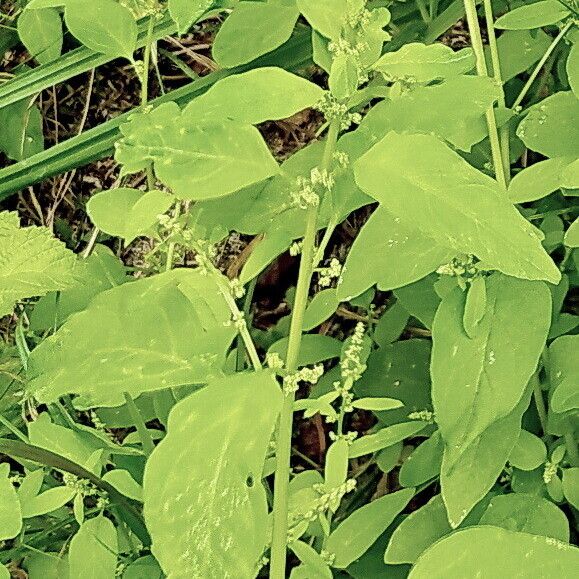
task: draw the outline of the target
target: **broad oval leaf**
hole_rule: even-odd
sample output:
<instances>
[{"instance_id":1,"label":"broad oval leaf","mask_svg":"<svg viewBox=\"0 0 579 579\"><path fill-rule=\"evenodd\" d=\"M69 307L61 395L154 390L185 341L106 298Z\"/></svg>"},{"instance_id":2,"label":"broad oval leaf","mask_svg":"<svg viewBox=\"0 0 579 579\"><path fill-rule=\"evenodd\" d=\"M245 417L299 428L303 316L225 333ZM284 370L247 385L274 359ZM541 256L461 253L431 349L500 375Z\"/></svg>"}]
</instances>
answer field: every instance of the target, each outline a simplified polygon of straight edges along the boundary
<instances>
[{"instance_id":1,"label":"broad oval leaf","mask_svg":"<svg viewBox=\"0 0 579 579\"><path fill-rule=\"evenodd\" d=\"M473 338L477 335L478 328L486 312L486 285L484 276L479 276L471 280L464 306L463 321L463 326L465 331L469 337Z\"/></svg>"},{"instance_id":2,"label":"broad oval leaf","mask_svg":"<svg viewBox=\"0 0 579 579\"><path fill-rule=\"evenodd\" d=\"M564 242L567 247L575 248L579 247L579 218L577 218L569 227L565 234Z\"/></svg>"},{"instance_id":3,"label":"broad oval leaf","mask_svg":"<svg viewBox=\"0 0 579 579\"><path fill-rule=\"evenodd\" d=\"M199 20L202 16L216 4L216 0L169 0L168 4L169 12L173 20L177 23L179 35L185 34L193 24Z\"/></svg>"},{"instance_id":4,"label":"broad oval leaf","mask_svg":"<svg viewBox=\"0 0 579 579\"><path fill-rule=\"evenodd\" d=\"M315 30L327 38L333 40L339 40L340 38L344 21L349 9L349 5L348 0L297 0L297 5L300 11L312 27Z\"/></svg>"},{"instance_id":5,"label":"broad oval leaf","mask_svg":"<svg viewBox=\"0 0 579 579\"><path fill-rule=\"evenodd\" d=\"M93 2L87 2L83 0L66 0L65 21L68 29L77 39L90 49L107 55L113 58L122 56L133 61L133 54L136 48L138 31L136 22L130 10L121 4L113 0L100 0Z\"/></svg>"},{"instance_id":6,"label":"broad oval leaf","mask_svg":"<svg viewBox=\"0 0 579 579\"><path fill-rule=\"evenodd\" d=\"M149 113L138 113L132 116L129 121L121 126L123 137L117 144L115 157L117 161L124 165L124 171L130 173L140 171L153 162L158 179L171 188L176 195L183 199L206 199L223 196L268 178L279 173L279 168L257 129L249 125L226 119L204 123L189 122L186 116L182 115L177 104L172 102L163 104Z\"/></svg>"},{"instance_id":7,"label":"broad oval leaf","mask_svg":"<svg viewBox=\"0 0 579 579\"><path fill-rule=\"evenodd\" d=\"M24 10L19 17L17 23L18 34L21 40L29 52L41 65L52 61L58 58L61 53L63 41L62 22L58 11L52 8L32 10Z\"/></svg>"},{"instance_id":8,"label":"broad oval leaf","mask_svg":"<svg viewBox=\"0 0 579 579\"><path fill-rule=\"evenodd\" d=\"M54 511L60 508L72 500L76 494L76 490L65 486L61 486L52 488L41 493L22 505L22 518L29 518L46 514Z\"/></svg>"},{"instance_id":9,"label":"broad oval leaf","mask_svg":"<svg viewBox=\"0 0 579 579\"><path fill-rule=\"evenodd\" d=\"M268 372L237 375L212 382L204 389L191 395L176 405L169 416L168 434L155 450L147 462L144 479L145 518L153 541L152 550L168 577L214 578L233 577L241 579L253 579L267 540L267 500L261 477L266 452L282 401L282 394L274 377ZM184 463L190 468L184 477Z\"/></svg>"},{"instance_id":10,"label":"broad oval leaf","mask_svg":"<svg viewBox=\"0 0 579 579\"><path fill-rule=\"evenodd\" d=\"M466 48L455 52L449 47L441 43L427 45L420 43L408 43L396 51L386 53L376 62L373 68L383 73L388 80L396 80L403 79L421 83L426 83L434 80L447 78L464 74L474 69L475 65L475 58L471 48Z\"/></svg>"},{"instance_id":11,"label":"broad oval leaf","mask_svg":"<svg viewBox=\"0 0 579 579\"><path fill-rule=\"evenodd\" d=\"M123 238L128 245L137 237L146 233L157 221L159 216L165 213L172 205L175 197L166 192L155 190L144 192L136 189L126 188L119 188L98 193L89 199L87 206L87 212L94 224L105 233Z\"/></svg>"},{"instance_id":12,"label":"broad oval leaf","mask_svg":"<svg viewBox=\"0 0 579 579\"><path fill-rule=\"evenodd\" d=\"M540 1L518 7L497 19L494 26L499 29L518 30L534 29L553 24L558 22L569 15L570 11L561 3L556 0L540 0Z\"/></svg>"},{"instance_id":13,"label":"broad oval leaf","mask_svg":"<svg viewBox=\"0 0 579 579\"><path fill-rule=\"evenodd\" d=\"M546 98L529 109L528 113L517 129L517 135L529 149L536 151L548 157L570 156L576 158L579 154L579 123L569 122L569 119L575 119L579 117L579 99L570 91L556 93Z\"/></svg>"},{"instance_id":14,"label":"broad oval leaf","mask_svg":"<svg viewBox=\"0 0 579 579\"><path fill-rule=\"evenodd\" d=\"M463 292L458 287L442 301L433 324L433 347L431 365L432 393L437 423L447 447L447 463L452 464L468 446L494 422L508 415L522 398L528 381L535 371L549 331L551 311L551 294L545 283L525 281L496 274L487 279L487 300L485 314L474 337L469 337L464 331L461 316L465 300Z\"/></svg>"},{"instance_id":15,"label":"broad oval leaf","mask_svg":"<svg viewBox=\"0 0 579 579\"><path fill-rule=\"evenodd\" d=\"M277 2L264 3L260 2L247 1L238 4L220 28L213 43L212 50L213 57L219 65L225 68L232 68L249 62L273 50L287 41L291 36L299 15L297 8Z\"/></svg>"},{"instance_id":16,"label":"broad oval leaf","mask_svg":"<svg viewBox=\"0 0 579 579\"><path fill-rule=\"evenodd\" d=\"M70 543L68 561L69 559L70 577L84 577L92 579L110 579L115 576L118 549L117 530L109 519L101 515L84 522Z\"/></svg>"},{"instance_id":17,"label":"broad oval leaf","mask_svg":"<svg viewBox=\"0 0 579 579\"><path fill-rule=\"evenodd\" d=\"M0 540L4 541L13 538L20 533L22 526L21 506L15 489L9 477L10 466L7 462L0 464Z\"/></svg>"},{"instance_id":18,"label":"broad oval leaf","mask_svg":"<svg viewBox=\"0 0 579 579\"><path fill-rule=\"evenodd\" d=\"M545 462L547 457L547 450L544 442L537 436L523 429L520 433L516 444L509 457L509 461L511 465L521 470L531 471L537 468Z\"/></svg>"},{"instance_id":19,"label":"broad oval leaf","mask_svg":"<svg viewBox=\"0 0 579 579\"><path fill-rule=\"evenodd\" d=\"M542 246L535 230L511 204L497 182L475 169L437 138L431 135L401 134L391 132L355 163L356 181L363 190L376 199L405 226L431 238L436 244L458 253L475 254L486 266L523 279L543 279L557 284L561 274Z\"/></svg>"},{"instance_id":20,"label":"broad oval leaf","mask_svg":"<svg viewBox=\"0 0 579 579\"><path fill-rule=\"evenodd\" d=\"M567 542L569 541L569 523L565 514L552 502L540 497L522 493L514 493L506 495L493 497L478 523L482 525L491 525L504 528L512 531L516 531L553 538Z\"/></svg>"},{"instance_id":21,"label":"broad oval leaf","mask_svg":"<svg viewBox=\"0 0 579 579\"><path fill-rule=\"evenodd\" d=\"M412 487L419 486L439 475L442 462L444 448L444 444L438 430L427 439L414 449L414 450L403 463L399 473L400 484L405 487Z\"/></svg>"},{"instance_id":22,"label":"broad oval leaf","mask_svg":"<svg viewBox=\"0 0 579 579\"><path fill-rule=\"evenodd\" d=\"M40 401L52 401L67 393L82 394L76 402L79 407L118 406L124 403L124 391L135 397L144 392L206 381L208 375L219 373L224 363L227 351L236 331L230 323L230 312L212 277L203 275L197 270L180 269L120 286L99 294L86 310L71 317L55 334L40 344L31 354L29 364L31 380L27 389Z\"/></svg>"},{"instance_id":23,"label":"broad oval leaf","mask_svg":"<svg viewBox=\"0 0 579 579\"><path fill-rule=\"evenodd\" d=\"M579 335L568 335L557 338L549 347L549 371L552 391L551 406L553 411L559 413L570 411L579 408L579 389L576 387L579 382L579 363L577 359L577 355L579 344Z\"/></svg>"},{"instance_id":24,"label":"broad oval leaf","mask_svg":"<svg viewBox=\"0 0 579 579\"><path fill-rule=\"evenodd\" d=\"M480 526L461 530L439 541L422 555L410 572L409 579L452 579L462 577L557 577L563 579L571 579L576 576L576 571L579 565L579 549L551 538L510 531L496 527Z\"/></svg>"},{"instance_id":25,"label":"broad oval leaf","mask_svg":"<svg viewBox=\"0 0 579 579\"><path fill-rule=\"evenodd\" d=\"M18 214L10 212L0 212L0 317L10 313L16 301L26 298L43 295L51 291L62 290L73 285L76 280L77 257L58 240L54 238L48 228L34 227L20 228Z\"/></svg>"},{"instance_id":26,"label":"broad oval leaf","mask_svg":"<svg viewBox=\"0 0 579 579\"><path fill-rule=\"evenodd\" d=\"M405 489L394 493L388 494L365 505L358 509L338 526L330 535L326 542L325 549L330 553L335 555L333 566L342 569L348 566L361 557L387 528L395 518L406 506L414 495L414 489Z\"/></svg>"},{"instance_id":27,"label":"broad oval leaf","mask_svg":"<svg viewBox=\"0 0 579 579\"><path fill-rule=\"evenodd\" d=\"M258 124L268 120L278 120L287 118L302 110L314 106L322 97L325 91L317 85L303 78L277 67L262 67L246 72L229 76L215 83L207 92L192 100L184 110L183 117L189 122L213 120L231 119L252 124Z\"/></svg>"}]
</instances>

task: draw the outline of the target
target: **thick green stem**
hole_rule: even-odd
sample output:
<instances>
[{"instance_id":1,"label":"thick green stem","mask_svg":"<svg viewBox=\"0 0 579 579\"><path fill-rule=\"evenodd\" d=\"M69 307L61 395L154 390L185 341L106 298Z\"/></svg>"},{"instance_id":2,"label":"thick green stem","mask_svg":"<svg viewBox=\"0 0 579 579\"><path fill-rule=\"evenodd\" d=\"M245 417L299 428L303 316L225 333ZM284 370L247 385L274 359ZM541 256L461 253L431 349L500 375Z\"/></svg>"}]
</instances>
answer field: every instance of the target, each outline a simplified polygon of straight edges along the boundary
<instances>
[{"instance_id":1,"label":"thick green stem","mask_svg":"<svg viewBox=\"0 0 579 579\"><path fill-rule=\"evenodd\" d=\"M484 52L484 48L477 14L475 0L464 0L465 9L472 45L476 60L476 69L479 76L488 76L488 71ZM486 113L486 117L494 169L497 181L506 189L507 185L505 166L504 167L495 114L494 107L491 106Z\"/></svg>"},{"instance_id":2,"label":"thick green stem","mask_svg":"<svg viewBox=\"0 0 579 579\"><path fill-rule=\"evenodd\" d=\"M288 523L288 488L289 484L293 415L293 408L295 400L295 391L285 393L278 429L276 467L274 488L273 529L271 556L270 579L285 579ZM289 373L296 372L302 337L303 322L314 266L314 257L319 205L311 205L308 210L297 285L291 320L286 361L286 368ZM323 158L320 167L322 171L330 171L340 126L340 120L334 120L330 125Z\"/></svg>"},{"instance_id":3,"label":"thick green stem","mask_svg":"<svg viewBox=\"0 0 579 579\"><path fill-rule=\"evenodd\" d=\"M501 88L499 103L504 109L506 106L505 95L504 91L499 54L494 25L494 18L491 0L483 0L484 8L491 58L494 79ZM510 145L509 124L505 123L500 130L500 141L503 165L507 186L510 180Z\"/></svg>"},{"instance_id":4,"label":"thick green stem","mask_svg":"<svg viewBox=\"0 0 579 579\"><path fill-rule=\"evenodd\" d=\"M551 44L541 59L538 63L515 101L512 108L515 109L520 106L523 100L533 84L541 70L550 56L569 30L574 24L573 20L570 20L563 28Z\"/></svg>"}]
</instances>

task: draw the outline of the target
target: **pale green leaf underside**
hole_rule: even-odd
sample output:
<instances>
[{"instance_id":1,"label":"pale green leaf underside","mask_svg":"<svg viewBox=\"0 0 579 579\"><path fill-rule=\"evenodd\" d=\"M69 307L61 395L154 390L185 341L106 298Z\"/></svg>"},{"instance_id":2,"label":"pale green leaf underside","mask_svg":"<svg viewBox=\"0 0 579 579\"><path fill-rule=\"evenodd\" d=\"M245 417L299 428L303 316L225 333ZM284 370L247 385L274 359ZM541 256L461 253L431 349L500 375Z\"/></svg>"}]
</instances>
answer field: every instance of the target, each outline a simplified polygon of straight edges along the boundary
<instances>
[{"instance_id":1,"label":"pale green leaf underside","mask_svg":"<svg viewBox=\"0 0 579 579\"><path fill-rule=\"evenodd\" d=\"M464 330L462 317L465 301L464 293L458 287L442 300L434 321L431 368L433 401L437 422L446 445L446 461L450 466L477 437L494 422L508 415L515 407L523 395L528 381L535 370L549 330L551 307L551 295L545 283L526 281L495 274L486 279L487 295L485 314L473 336L469 337Z\"/></svg>"},{"instance_id":2,"label":"pale green leaf underside","mask_svg":"<svg viewBox=\"0 0 579 579\"><path fill-rule=\"evenodd\" d=\"M269 372L244 374L212 382L204 389L190 396L175 406L169 417L168 434L155 450L147 463L144 480L145 517L153 542L153 552L169 579L253 579L267 540L267 504L265 490L260 480L266 452L282 401L282 396L277 382ZM183 465L188 466L184 477Z\"/></svg>"},{"instance_id":3,"label":"pale green leaf underside","mask_svg":"<svg viewBox=\"0 0 579 579\"><path fill-rule=\"evenodd\" d=\"M494 180L475 169L437 138L431 135L411 134L399 134L391 132L355 163L356 181L363 190L373 197L405 226L431 238L436 244L459 253L474 254L489 268L523 279L542 279L556 284L560 278L560 272L542 247L536 231L509 202L505 193Z\"/></svg>"},{"instance_id":4,"label":"pale green leaf underside","mask_svg":"<svg viewBox=\"0 0 579 579\"><path fill-rule=\"evenodd\" d=\"M264 67L227 77L219 81L204 94L192 100L184 110L183 116L190 123L211 120L231 119L252 124L258 124L268 120L278 120L287 118L302 110L314 106L322 97L325 91L317 85L303 78L276 67Z\"/></svg>"},{"instance_id":5,"label":"pale green leaf underside","mask_svg":"<svg viewBox=\"0 0 579 579\"><path fill-rule=\"evenodd\" d=\"M223 196L268 178L279 173L279 168L257 129L249 125L230 120L200 122L188 120L175 103L165 103L149 113L134 114L128 122L120 127L124 137L117 143L116 160L124 165L124 171L130 173L140 171L153 162L155 172L160 181L169 186L178 197L185 199L207 199Z\"/></svg>"},{"instance_id":6,"label":"pale green leaf underside","mask_svg":"<svg viewBox=\"0 0 579 579\"><path fill-rule=\"evenodd\" d=\"M122 405L124 401L123 393L127 392L135 397L144 392L205 381L209 375L219 373L236 330L228 323L230 315L225 301L211 277L202 275L199 271L182 269L120 286L99 294L84 311L71 317L60 329L32 352L30 359L30 382L27 389L40 401L51 401L67 393L83 395L77 402L82 407Z\"/></svg>"},{"instance_id":7,"label":"pale green leaf underside","mask_svg":"<svg viewBox=\"0 0 579 579\"><path fill-rule=\"evenodd\" d=\"M389 79L412 79L419 83L465 74L474 68L475 60L472 48L467 48L455 52L449 47L441 43L436 43L429 45L418 43L408 43L398 50L384 54L376 63L373 68L380 71Z\"/></svg>"},{"instance_id":8,"label":"pale green leaf underside","mask_svg":"<svg viewBox=\"0 0 579 579\"><path fill-rule=\"evenodd\" d=\"M496 527L480 526L459 531L441 540L423 554L410 572L409 579L457 579L465 577L537 577L567 579L574 579L579 565L579 549L551 538L510 531Z\"/></svg>"},{"instance_id":9,"label":"pale green leaf underside","mask_svg":"<svg viewBox=\"0 0 579 579\"><path fill-rule=\"evenodd\" d=\"M76 256L63 245L63 243L54 238L48 229L40 227L19 228L17 214L4 212L0 214L0 316L10 313L16 301L26 298L44 295L50 291L65 289L73 284L75 279Z\"/></svg>"}]
</instances>

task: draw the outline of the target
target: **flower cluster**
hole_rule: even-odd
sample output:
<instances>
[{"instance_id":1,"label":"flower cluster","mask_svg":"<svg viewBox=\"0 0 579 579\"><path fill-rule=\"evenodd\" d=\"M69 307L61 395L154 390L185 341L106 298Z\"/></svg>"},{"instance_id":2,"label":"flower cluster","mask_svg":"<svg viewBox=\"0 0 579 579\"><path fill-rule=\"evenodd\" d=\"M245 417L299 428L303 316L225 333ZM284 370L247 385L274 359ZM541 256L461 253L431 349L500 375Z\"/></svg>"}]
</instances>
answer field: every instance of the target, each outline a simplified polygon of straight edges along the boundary
<instances>
[{"instance_id":1,"label":"flower cluster","mask_svg":"<svg viewBox=\"0 0 579 579\"><path fill-rule=\"evenodd\" d=\"M437 269L437 273L441 275L446 275L455 277L470 278L476 277L480 271L477 265L478 261L472 254L467 256L460 256L455 258L450 262L441 266Z\"/></svg>"},{"instance_id":2,"label":"flower cluster","mask_svg":"<svg viewBox=\"0 0 579 579\"><path fill-rule=\"evenodd\" d=\"M420 411L411 412L407 417L411 420L419 420L430 423L434 423L434 413L431 411L425 409Z\"/></svg>"},{"instance_id":3,"label":"flower cluster","mask_svg":"<svg viewBox=\"0 0 579 579\"><path fill-rule=\"evenodd\" d=\"M338 279L342 272L342 266L337 258L332 258L328 267L318 268L317 271L320 276L318 283L320 287L329 287L331 284L333 279Z\"/></svg>"},{"instance_id":4,"label":"flower cluster","mask_svg":"<svg viewBox=\"0 0 579 579\"><path fill-rule=\"evenodd\" d=\"M306 382L315 385L324 374L324 366L320 364L311 368L307 367L303 367L294 373L288 374L283 377L283 389L285 396L290 395L298 391L299 387L299 382Z\"/></svg>"}]
</instances>

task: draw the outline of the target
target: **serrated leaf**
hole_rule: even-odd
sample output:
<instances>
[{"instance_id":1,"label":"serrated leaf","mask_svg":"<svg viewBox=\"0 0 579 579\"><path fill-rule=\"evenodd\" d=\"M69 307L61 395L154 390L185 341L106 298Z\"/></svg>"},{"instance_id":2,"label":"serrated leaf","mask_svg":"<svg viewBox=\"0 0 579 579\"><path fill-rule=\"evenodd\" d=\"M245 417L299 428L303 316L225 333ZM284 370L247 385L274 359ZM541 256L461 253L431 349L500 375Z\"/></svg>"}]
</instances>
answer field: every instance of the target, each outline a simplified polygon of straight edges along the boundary
<instances>
[{"instance_id":1,"label":"serrated leaf","mask_svg":"<svg viewBox=\"0 0 579 579\"><path fill-rule=\"evenodd\" d=\"M357 439L351 444L349 454L350 458L354 458L375 452L404 440L409 437L416 435L426 427L427 423L420 421L412 421L392 425L382 428L375 433L363 436Z\"/></svg>"},{"instance_id":2,"label":"serrated leaf","mask_svg":"<svg viewBox=\"0 0 579 579\"><path fill-rule=\"evenodd\" d=\"M279 168L256 128L233 120L212 121L191 124L181 112L177 104L173 102L163 104L149 113L134 114L129 121L121 126L123 137L118 143L115 157L124 167L125 172L132 173L142 170L152 162L158 179L171 188L178 197L185 199L205 199L223 196L268 178L279 173Z\"/></svg>"},{"instance_id":3,"label":"serrated leaf","mask_svg":"<svg viewBox=\"0 0 579 579\"><path fill-rule=\"evenodd\" d=\"M415 82L424 83L439 79L443 79L464 74L475 68L475 58L471 48L466 48L455 52L449 47L441 43L427 45L420 43L408 43L398 50L384 54L372 67L384 74L388 80L411 79Z\"/></svg>"},{"instance_id":4,"label":"serrated leaf","mask_svg":"<svg viewBox=\"0 0 579 579\"><path fill-rule=\"evenodd\" d=\"M523 429L520 433L516 444L509 457L509 461L511 465L519 469L529 471L537 468L546 461L547 455L547 450L544 442L537 436Z\"/></svg>"},{"instance_id":5,"label":"serrated leaf","mask_svg":"<svg viewBox=\"0 0 579 579\"><path fill-rule=\"evenodd\" d=\"M82 577L88 579L110 579L115 576L118 546L116 529L112 522L101 515L84 522L70 543L69 552L69 558L70 577Z\"/></svg>"},{"instance_id":6,"label":"serrated leaf","mask_svg":"<svg viewBox=\"0 0 579 579\"><path fill-rule=\"evenodd\" d=\"M295 7L276 3L251 2L247 1L237 5L231 14L221 26L212 45L212 53L215 60L219 65L225 68L232 68L250 62L280 46L290 38L300 13ZM243 42L238 41L243 38Z\"/></svg>"},{"instance_id":7,"label":"serrated leaf","mask_svg":"<svg viewBox=\"0 0 579 579\"><path fill-rule=\"evenodd\" d=\"M167 436L157 447L147 463L144 480L145 516L153 541L152 551L169 577L220 578L228 576L251 579L255 577L256 565L265 548L267 539L267 503L265 490L260 479L266 452L282 401L282 396L278 385L271 373L242 374L210 383L205 389L193 394L176 405L170 414ZM187 476L183 477L182 464L191 466Z\"/></svg>"},{"instance_id":8,"label":"serrated leaf","mask_svg":"<svg viewBox=\"0 0 579 579\"><path fill-rule=\"evenodd\" d=\"M561 3L556 0L541 0L530 4L518 7L497 19L495 23L495 28L511 30L525 30L538 28L556 23L569 15L570 11Z\"/></svg>"},{"instance_id":9,"label":"serrated leaf","mask_svg":"<svg viewBox=\"0 0 579 579\"><path fill-rule=\"evenodd\" d=\"M446 465L452 465L466 448L494 422L510 414L522 397L529 379L535 371L549 331L551 311L551 294L544 283L519 280L496 274L487 279L487 300L485 314L474 337L465 334L461 317L465 297L459 287L442 300L433 325L433 346L431 368L433 400L437 422L446 445Z\"/></svg>"},{"instance_id":10,"label":"serrated leaf","mask_svg":"<svg viewBox=\"0 0 579 579\"><path fill-rule=\"evenodd\" d=\"M167 192L155 190L145 192L129 188L119 188L98 193L89 199L87 206L87 212L93 223L101 230L110 235L121 237L129 244L137 237L145 234L158 220L158 216L163 214L173 205L174 197Z\"/></svg>"},{"instance_id":11,"label":"serrated leaf","mask_svg":"<svg viewBox=\"0 0 579 579\"><path fill-rule=\"evenodd\" d=\"M9 478L10 470L10 466L7 462L0 464L0 540L6 540L11 539L20 533L22 526L21 506L13 485Z\"/></svg>"},{"instance_id":12,"label":"serrated leaf","mask_svg":"<svg viewBox=\"0 0 579 579\"><path fill-rule=\"evenodd\" d=\"M317 85L303 78L277 67L263 67L224 78L213 85L207 92L192 100L184 109L183 116L188 122L229 119L252 124L258 124L268 120L278 120L287 118L302 110L312 107L322 98L324 91Z\"/></svg>"},{"instance_id":13,"label":"serrated leaf","mask_svg":"<svg viewBox=\"0 0 579 579\"><path fill-rule=\"evenodd\" d=\"M182 35L186 33L192 25L200 19L215 4L215 0L169 0L168 4L169 12L172 18L178 24L178 32Z\"/></svg>"},{"instance_id":14,"label":"serrated leaf","mask_svg":"<svg viewBox=\"0 0 579 579\"><path fill-rule=\"evenodd\" d=\"M118 406L124 403L124 391L135 397L144 392L206 381L208 375L219 373L235 331L229 323L230 314L225 301L211 277L202 275L198 270L181 269L114 288L98 295L86 310L70 318L55 335L46 340L32 352L29 362L30 373L29 392L42 401L51 401L67 393L81 394L82 398L76 400L77 407Z\"/></svg>"},{"instance_id":15,"label":"serrated leaf","mask_svg":"<svg viewBox=\"0 0 579 579\"><path fill-rule=\"evenodd\" d=\"M58 58L61 53L63 41L62 22L58 11L52 8L32 10L24 10L19 17L17 23L18 34L21 40L31 55L41 64L48 63Z\"/></svg>"},{"instance_id":16,"label":"serrated leaf","mask_svg":"<svg viewBox=\"0 0 579 579\"><path fill-rule=\"evenodd\" d=\"M414 489L405 489L394 493L388 494L365 505L358 509L338 526L327 539L325 547L328 552L336 556L332 566L342 569L359 559L387 528L398 514L403 510L414 495Z\"/></svg>"},{"instance_id":17,"label":"serrated leaf","mask_svg":"<svg viewBox=\"0 0 579 579\"><path fill-rule=\"evenodd\" d=\"M486 312L486 285L484 277L480 276L472 280L467 292L464 306L463 319L463 326L466 333L470 338L475 338L480 324Z\"/></svg>"},{"instance_id":18,"label":"serrated leaf","mask_svg":"<svg viewBox=\"0 0 579 579\"><path fill-rule=\"evenodd\" d=\"M400 218L396 217L380 206L361 229L353 243L343 268L341 280L337 290L337 296L340 301L347 301L356 296L375 284L383 291L399 288L421 279L451 259L453 255L453 251L433 243L432 238L423 235L419 232L402 224Z\"/></svg>"},{"instance_id":19,"label":"serrated leaf","mask_svg":"<svg viewBox=\"0 0 579 579\"><path fill-rule=\"evenodd\" d=\"M449 79L442 83L424 87L418 87L394 99L385 100L372 108L361 124L359 130L360 136L366 140L366 147L378 141L391 131L404 132L418 132L433 133L464 151L470 151L473 145L486 137L487 131L484 114L500 96L500 89L491 78L474 76L457 76Z\"/></svg>"},{"instance_id":20,"label":"serrated leaf","mask_svg":"<svg viewBox=\"0 0 579 579\"><path fill-rule=\"evenodd\" d=\"M34 227L19 228L18 217L15 213L1 212L0 217L0 316L10 313L16 301L26 298L43 295L50 291L65 289L74 283L75 277L76 256L65 247L63 243L54 238L48 229L41 227Z\"/></svg>"},{"instance_id":21,"label":"serrated leaf","mask_svg":"<svg viewBox=\"0 0 579 579\"><path fill-rule=\"evenodd\" d=\"M540 199L559 189L562 185L561 181L564 169L573 161L574 157L555 157L553 158L540 161L524 169L516 174L509 185L508 192L509 199L514 203L521 203L533 201Z\"/></svg>"},{"instance_id":22,"label":"serrated leaf","mask_svg":"<svg viewBox=\"0 0 579 579\"><path fill-rule=\"evenodd\" d=\"M560 278L560 272L544 250L534 229L510 203L497 182L475 169L441 141L432 135L403 135L391 132L355 163L356 181L361 188L380 202L385 209L400 220L401 224L431 238L438 245L459 253L474 254L489 267L522 279L542 279L557 283ZM385 180L390 185L384 189Z\"/></svg>"},{"instance_id":23,"label":"serrated leaf","mask_svg":"<svg viewBox=\"0 0 579 579\"><path fill-rule=\"evenodd\" d=\"M549 372L552 390L551 407L554 412L561 413L579 408L579 389L576 387L579 382L579 362L577 358L577 354L579 342L579 335L570 335L557 338L549 347Z\"/></svg>"},{"instance_id":24,"label":"serrated leaf","mask_svg":"<svg viewBox=\"0 0 579 579\"><path fill-rule=\"evenodd\" d=\"M529 149L536 151L548 157L570 156L576 158L579 154L579 124L568 121L579 117L579 99L570 91L554 93L530 108L527 115L519 125L517 135Z\"/></svg>"},{"instance_id":25,"label":"serrated leaf","mask_svg":"<svg viewBox=\"0 0 579 579\"><path fill-rule=\"evenodd\" d=\"M496 527L482 526L461 530L441 540L423 554L410 572L409 579L446 579L453 577L495 576L500 577L556 577L570 579L575 576L579 560L579 549L551 538L542 537L510 531Z\"/></svg>"},{"instance_id":26,"label":"serrated leaf","mask_svg":"<svg viewBox=\"0 0 579 579\"><path fill-rule=\"evenodd\" d=\"M522 415L529 405L531 391L528 389L516 408L506 417L494 422L470 445L464 450L458 459L449 464L447 451L449 447L445 447L440 474L441 489L451 527L457 528L472 510L487 494L496 482L506 463L519 436Z\"/></svg>"},{"instance_id":27,"label":"serrated leaf","mask_svg":"<svg viewBox=\"0 0 579 579\"><path fill-rule=\"evenodd\" d=\"M506 495L493 497L478 523L482 525L490 525L507 529L556 539L565 542L569 542L569 523L565 514L553 503L543 498L527 494L515 493Z\"/></svg>"}]
</instances>

